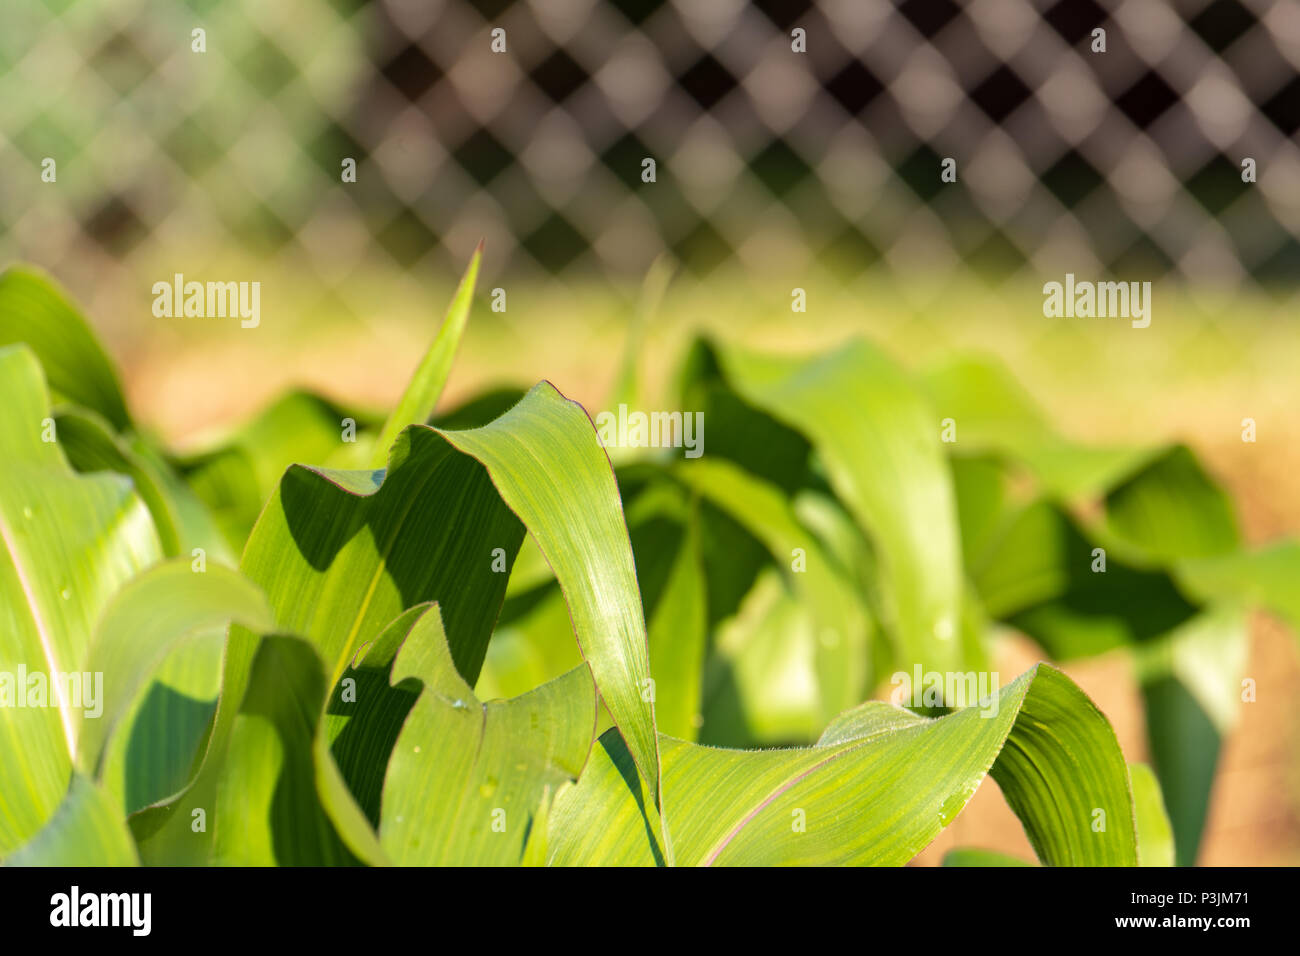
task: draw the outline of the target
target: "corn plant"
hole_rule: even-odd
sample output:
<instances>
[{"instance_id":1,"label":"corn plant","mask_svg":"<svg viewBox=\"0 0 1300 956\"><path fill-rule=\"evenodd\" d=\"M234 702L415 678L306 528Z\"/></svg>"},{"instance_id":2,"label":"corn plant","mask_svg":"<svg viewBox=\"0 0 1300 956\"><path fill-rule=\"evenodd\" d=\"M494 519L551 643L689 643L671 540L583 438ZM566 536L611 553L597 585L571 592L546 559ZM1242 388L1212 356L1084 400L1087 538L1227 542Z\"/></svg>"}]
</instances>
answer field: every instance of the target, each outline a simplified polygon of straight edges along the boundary
<instances>
[{"instance_id":1,"label":"corn plant","mask_svg":"<svg viewBox=\"0 0 1300 956\"><path fill-rule=\"evenodd\" d=\"M606 447L591 416L545 381L525 393L491 391L446 414L434 415L472 305L479 252L395 411L382 419L297 391L200 453L174 454L134 420L112 363L78 310L44 275L16 266L0 276L0 595L0 859L9 864L443 865L905 864L931 842L992 774L1043 865L1160 865L1194 860L1218 748L1237 711L1248 604L1262 604L1300 625L1292 584L1300 553L1294 543L1244 550L1228 499L1187 448L1093 448L1060 437L1003 370L989 360L964 356L912 371L863 340L808 358L759 354L723 341L699 340L681 361L678 407L702 413L711 441L702 456ZM983 694L927 677L988 674L992 634L1002 626L1030 635L1055 662L1126 646L1139 664L1155 768L1127 764L1108 720L1063 672L1047 661ZM955 866L1019 862L972 848L949 854ZM643 402L632 361L615 398ZM914 696L880 701L890 684Z\"/></svg>"}]
</instances>

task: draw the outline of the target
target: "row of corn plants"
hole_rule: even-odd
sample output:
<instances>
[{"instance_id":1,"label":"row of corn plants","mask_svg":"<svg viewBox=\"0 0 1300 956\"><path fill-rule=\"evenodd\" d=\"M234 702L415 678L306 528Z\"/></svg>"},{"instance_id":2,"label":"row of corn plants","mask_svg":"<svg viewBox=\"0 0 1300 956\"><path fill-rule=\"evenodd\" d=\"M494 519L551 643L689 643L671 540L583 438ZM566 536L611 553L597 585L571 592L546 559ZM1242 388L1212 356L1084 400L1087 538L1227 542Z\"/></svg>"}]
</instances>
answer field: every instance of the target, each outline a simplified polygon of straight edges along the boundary
<instances>
[{"instance_id":1,"label":"row of corn plants","mask_svg":"<svg viewBox=\"0 0 1300 956\"><path fill-rule=\"evenodd\" d=\"M1043 865L1157 865L1195 861L1220 745L1242 706L1249 608L1260 604L1299 626L1296 543L1244 548L1228 497L1188 448L1082 446L1059 433L996 362L965 355L913 370L863 340L811 357L761 354L722 340L697 340L681 358L677 405L709 423L707 453L605 447L591 416L551 385L488 391L451 412L434 415L472 304L479 252L397 407L385 417L296 391L199 452L173 453L132 416L114 365L75 305L44 275L15 266L0 279L0 857L7 865L904 864L936 838L991 773ZM988 687L995 642L1005 628L1029 636L1054 663L1125 648L1140 678L1154 769L1126 762L1107 718L1053 662ZM950 853L952 864L1025 863L974 849ZM631 362L614 400L644 405Z\"/></svg>"}]
</instances>

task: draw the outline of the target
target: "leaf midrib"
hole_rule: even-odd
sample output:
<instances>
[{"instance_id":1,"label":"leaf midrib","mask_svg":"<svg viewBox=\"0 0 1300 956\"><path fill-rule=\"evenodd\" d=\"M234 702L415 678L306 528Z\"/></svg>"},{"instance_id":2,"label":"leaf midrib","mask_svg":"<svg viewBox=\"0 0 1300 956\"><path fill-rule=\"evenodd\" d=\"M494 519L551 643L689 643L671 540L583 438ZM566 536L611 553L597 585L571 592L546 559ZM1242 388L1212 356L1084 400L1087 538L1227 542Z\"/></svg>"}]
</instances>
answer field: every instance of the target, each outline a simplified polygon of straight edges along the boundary
<instances>
[{"instance_id":1,"label":"leaf midrib","mask_svg":"<svg viewBox=\"0 0 1300 956\"><path fill-rule=\"evenodd\" d=\"M767 806L796 785L845 755L856 752L865 746L885 737L914 731L920 733L932 727L937 720L900 727L888 727L847 742L844 747L778 785L735 824L714 846L701 862L701 866L712 866L726 848ZM1016 703L1016 714L1008 725L1006 733L998 747L999 752L1010 737L1023 702L1023 697Z\"/></svg>"},{"instance_id":2,"label":"leaf midrib","mask_svg":"<svg viewBox=\"0 0 1300 956\"><path fill-rule=\"evenodd\" d=\"M20 586L26 599L26 605L31 615L51 677L64 672L58 663L45 622L40 612L36 596L30 586L14 540L13 533L2 511L0 511L0 537L3 541ZM62 682L52 680L59 705L58 709L70 760L76 761L76 740Z\"/></svg>"},{"instance_id":3,"label":"leaf midrib","mask_svg":"<svg viewBox=\"0 0 1300 956\"><path fill-rule=\"evenodd\" d=\"M712 866L722 852L748 824L754 820L766 807L798 783L845 755L856 751L875 740L893 733L901 732L912 728L887 728L846 743L842 748L830 754L825 758L779 784L753 806L714 846L704 858L701 865ZM917 728L925 725L912 725Z\"/></svg>"}]
</instances>

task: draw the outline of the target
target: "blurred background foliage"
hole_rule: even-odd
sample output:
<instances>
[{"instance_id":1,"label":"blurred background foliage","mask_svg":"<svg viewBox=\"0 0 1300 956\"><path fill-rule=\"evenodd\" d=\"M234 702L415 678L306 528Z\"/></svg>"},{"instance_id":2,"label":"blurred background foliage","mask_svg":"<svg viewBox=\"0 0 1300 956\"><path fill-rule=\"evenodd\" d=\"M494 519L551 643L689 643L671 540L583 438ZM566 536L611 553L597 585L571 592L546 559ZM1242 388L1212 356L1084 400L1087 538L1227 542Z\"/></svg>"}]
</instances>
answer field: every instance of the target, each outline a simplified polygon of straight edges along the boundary
<instances>
[{"instance_id":1,"label":"blurred background foliage","mask_svg":"<svg viewBox=\"0 0 1300 956\"><path fill-rule=\"evenodd\" d=\"M611 399L646 274L661 255L675 275L634 350L644 397L671 408L678 360L698 332L791 352L814 351L863 333L915 368L972 348L1001 357L1060 432L1091 443L1187 441L1231 491L1245 540L1255 545L1300 530L1295 325L1300 302L1300 7L1285 0L879 2L875 0L667 2L660 0L186 0L18 0L0 9L0 261L25 260L49 270L75 293L124 367L127 391L142 421L201 456L206 438L295 386L353 406L381 407L395 399L475 242L488 239L481 288L506 290L506 312L491 312L482 294L448 394L449 406L490 385L526 385L545 376L594 412ZM1300 740L1294 647L1274 620L1256 617L1247 667L1260 689L1223 751L1202 860L1221 863L1294 862L1300 857ZM262 282L263 324L256 332L209 320L156 320L150 311L152 284L174 275ZM1043 318L1041 284L1065 274L1156 283L1152 327L1133 331L1124 320ZM1146 748L1134 661L1106 654L1070 668L1115 723L1130 760ZM983 844L1025 853L1019 827L995 798L980 796L937 846ZM997 663L1004 676L1021 671L1039 652L1009 633ZM507 619L563 613L519 595ZM656 534L654 509L630 519L634 536ZM775 700L762 716L788 732L793 717ZM493 653L529 653L503 629ZM319 399L298 395L280 408L289 419ZM808 54L790 52L790 30L806 29ZM957 183L940 182L941 158L957 159ZM790 313L792 289L807 290L808 313ZM507 53L490 52L492 28L506 29ZM1240 441L1245 417L1258 421L1258 443ZM640 181L643 158L657 160L656 183ZM340 182L342 160L356 159L357 182ZM40 181L45 157L57 160L57 183ZM1258 183L1241 181L1244 157L1256 160ZM1096 27L1106 30L1107 52L1089 52ZM193 29L206 30L206 53L191 52ZM761 612L780 631L779 606Z\"/></svg>"}]
</instances>

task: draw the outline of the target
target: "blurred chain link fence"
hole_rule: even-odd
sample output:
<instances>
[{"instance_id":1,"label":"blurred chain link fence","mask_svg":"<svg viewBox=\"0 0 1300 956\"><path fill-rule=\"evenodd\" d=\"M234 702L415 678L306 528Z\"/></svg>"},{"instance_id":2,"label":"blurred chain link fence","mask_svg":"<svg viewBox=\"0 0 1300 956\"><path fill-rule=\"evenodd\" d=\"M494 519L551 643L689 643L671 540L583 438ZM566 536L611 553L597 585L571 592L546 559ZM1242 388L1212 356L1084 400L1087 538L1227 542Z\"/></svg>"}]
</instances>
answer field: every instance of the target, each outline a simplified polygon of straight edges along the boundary
<instances>
[{"instance_id":1,"label":"blurred chain link fence","mask_svg":"<svg viewBox=\"0 0 1300 956\"><path fill-rule=\"evenodd\" d=\"M730 264L749 270L824 268L838 275L969 269L996 280L1030 272L1208 279L1232 289L1259 284L1294 302L1300 265L1300 4L1292 0L1114 0L918 2L771 0L372 0L5 0L0 16L0 258L27 258L53 269L167 264L182 250L233 248L294 266L306 284L338 289L367 264L458 270L478 237L488 238L492 272L637 278L666 249L699 277ZM357 183L340 182L343 158L357 159ZM40 180L44 158L57 160L57 185ZM943 158L956 159L957 182L940 181ZM1242 159L1256 160L1258 183L1242 182ZM1105 29L1106 53L1091 52L1093 29ZM192 52L192 29L205 30L206 53ZM505 30L506 53L492 52L492 29ZM643 159L656 160L656 182L642 182ZM793 29L805 30L807 53L792 51Z\"/></svg>"}]
</instances>

